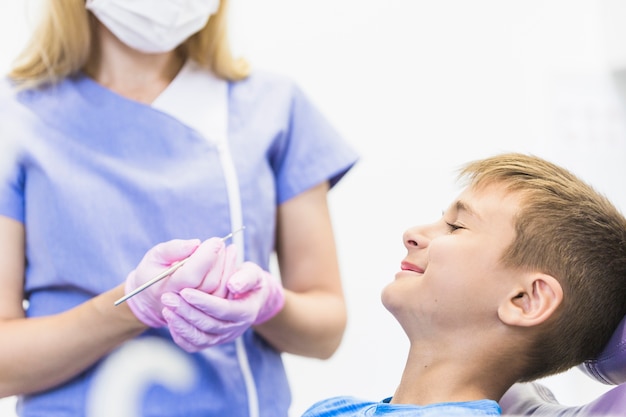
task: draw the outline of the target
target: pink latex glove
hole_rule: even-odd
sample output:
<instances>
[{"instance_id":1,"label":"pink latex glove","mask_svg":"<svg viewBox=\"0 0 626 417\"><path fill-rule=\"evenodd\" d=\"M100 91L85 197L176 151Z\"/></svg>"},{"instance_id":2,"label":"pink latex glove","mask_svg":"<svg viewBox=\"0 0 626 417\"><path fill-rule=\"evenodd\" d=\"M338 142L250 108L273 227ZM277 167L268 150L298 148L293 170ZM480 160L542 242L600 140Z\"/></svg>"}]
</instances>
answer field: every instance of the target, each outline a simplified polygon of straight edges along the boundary
<instances>
[{"instance_id":1,"label":"pink latex glove","mask_svg":"<svg viewBox=\"0 0 626 417\"><path fill-rule=\"evenodd\" d=\"M137 267L127 277L125 285L125 293L127 294L159 274L175 263L189 257L185 264L169 276L130 298L126 301L134 314L143 323L151 327L161 327L167 324L162 314L163 306L160 299L164 293L174 292L178 293L184 288L198 288L207 292L214 292L219 286L224 270L224 257L220 256L225 250L223 241L219 238L211 238L200 244L199 239L183 240L177 239L158 244L147 252Z\"/></svg>"},{"instance_id":2,"label":"pink latex glove","mask_svg":"<svg viewBox=\"0 0 626 417\"><path fill-rule=\"evenodd\" d=\"M281 283L254 263L246 262L230 276L226 276L222 278L226 291L225 297L207 293L190 288L182 290L180 294L170 293L163 294L162 301L167 307L163 310L163 314L175 342L188 352L195 352L211 346L232 341L242 334L252 325L263 323L278 313L284 305L284 292Z\"/></svg>"}]
</instances>

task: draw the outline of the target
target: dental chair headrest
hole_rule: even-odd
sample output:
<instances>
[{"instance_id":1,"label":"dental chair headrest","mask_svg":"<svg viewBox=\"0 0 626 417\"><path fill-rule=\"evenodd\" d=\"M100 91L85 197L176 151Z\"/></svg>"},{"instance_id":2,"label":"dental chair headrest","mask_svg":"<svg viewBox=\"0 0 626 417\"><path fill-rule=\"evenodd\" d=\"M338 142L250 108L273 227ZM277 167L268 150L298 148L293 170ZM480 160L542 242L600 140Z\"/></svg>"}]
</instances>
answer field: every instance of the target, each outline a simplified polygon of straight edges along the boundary
<instances>
[{"instance_id":1,"label":"dental chair headrest","mask_svg":"<svg viewBox=\"0 0 626 417\"><path fill-rule=\"evenodd\" d=\"M596 359L587 361L579 366L582 371L593 378L603 383L611 385L617 385L626 382L626 316L620 323L605 348Z\"/></svg>"},{"instance_id":2,"label":"dental chair headrest","mask_svg":"<svg viewBox=\"0 0 626 417\"><path fill-rule=\"evenodd\" d=\"M605 384L618 385L588 403L574 406L560 404L549 389L538 382L522 383L516 383L508 390L500 400L503 413L503 417L523 416L542 417L620 417L625 415L626 401L626 316L620 323L605 348L596 359L587 361L579 366L582 371L591 377Z\"/></svg>"}]
</instances>

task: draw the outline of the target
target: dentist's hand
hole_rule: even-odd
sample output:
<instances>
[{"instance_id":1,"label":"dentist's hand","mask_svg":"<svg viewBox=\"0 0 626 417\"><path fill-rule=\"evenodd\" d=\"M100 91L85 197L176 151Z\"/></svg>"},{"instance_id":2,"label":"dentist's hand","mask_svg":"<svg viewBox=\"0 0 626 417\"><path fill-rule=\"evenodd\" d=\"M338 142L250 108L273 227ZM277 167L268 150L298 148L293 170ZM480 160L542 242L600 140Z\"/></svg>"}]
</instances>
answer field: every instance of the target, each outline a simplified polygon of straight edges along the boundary
<instances>
[{"instance_id":1,"label":"dentist's hand","mask_svg":"<svg viewBox=\"0 0 626 417\"><path fill-rule=\"evenodd\" d=\"M171 292L178 293L184 288L199 288L207 292L214 292L219 286L224 266L223 257L219 256L225 250L223 241L219 238L211 238L201 244L198 239L186 240L177 239L158 244L149 250L136 268L127 277L125 285L125 293L127 294L144 284L168 268L173 264L189 257L185 264L169 276L130 298L126 301L132 311L139 320L150 327L163 327L166 323L162 313L163 305L160 299L163 294Z\"/></svg>"},{"instance_id":2,"label":"dentist's hand","mask_svg":"<svg viewBox=\"0 0 626 417\"><path fill-rule=\"evenodd\" d=\"M284 292L280 282L254 263L247 262L231 274L222 277L226 292L224 297L190 288L182 290L179 294L169 293L163 295L162 301L167 307L163 310L163 314L175 342L188 352L195 352L211 346L232 341L245 332L250 326L267 321L279 312L284 304ZM224 272L228 271L230 267L225 267Z\"/></svg>"}]
</instances>

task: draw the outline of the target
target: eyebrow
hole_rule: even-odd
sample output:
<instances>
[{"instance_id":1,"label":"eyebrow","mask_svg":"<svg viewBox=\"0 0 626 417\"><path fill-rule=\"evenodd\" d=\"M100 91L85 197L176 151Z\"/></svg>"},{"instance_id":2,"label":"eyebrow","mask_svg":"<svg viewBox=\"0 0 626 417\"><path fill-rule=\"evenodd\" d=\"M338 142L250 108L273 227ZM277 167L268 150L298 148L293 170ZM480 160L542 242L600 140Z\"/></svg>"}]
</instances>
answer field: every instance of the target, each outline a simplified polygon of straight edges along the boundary
<instances>
[{"instance_id":1,"label":"eyebrow","mask_svg":"<svg viewBox=\"0 0 626 417\"><path fill-rule=\"evenodd\" d=\"M455 204L455 208L457 212L464 211L480 220L481 218L475 210L471 208L471 206L465 202L461 200L457 200Z\"/></svg>"}]
</instances>

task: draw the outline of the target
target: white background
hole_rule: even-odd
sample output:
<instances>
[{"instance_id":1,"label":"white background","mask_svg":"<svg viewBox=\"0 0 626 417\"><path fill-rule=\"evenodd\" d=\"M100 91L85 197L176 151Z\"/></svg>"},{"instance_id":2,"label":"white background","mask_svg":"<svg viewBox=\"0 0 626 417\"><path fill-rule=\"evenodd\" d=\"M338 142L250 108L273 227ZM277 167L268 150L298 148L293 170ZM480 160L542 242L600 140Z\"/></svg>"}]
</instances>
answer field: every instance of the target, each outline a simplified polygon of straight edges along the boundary
<instances>
[{"instance_id":1,"label":"white background","mask_svg":"<svg viewBox=\"0 0 626 417\"><path fill-rule=\"evenodd\" d=\"M349 323L343 344L335 356L326 362L285 356L293 388L292 416L298 416L314 401L343 393L376 400L392 395L404 365L407 341L399 326L380 304L380 291L393 277L405 252L400 238L405 227L436 219L458 191L454 183L454 173L460 163L502 151L534 152L567 166L611 197L623 212L626 208L626 117L621 90L626 59L626 4L620 0L264 0L231 0L233 48L255 66L287 74L296 80L361 155L360 163L331 194L331 203L349 310ZM31 24L25 13L34 0L3 0L0 4L0 68L4 73L25 40ZM607 389L575 370L545 381L563 403L576 404L588 401ZM0 400L0 416L11 416L14 399Z\"/></svg>"}]
</instances>

